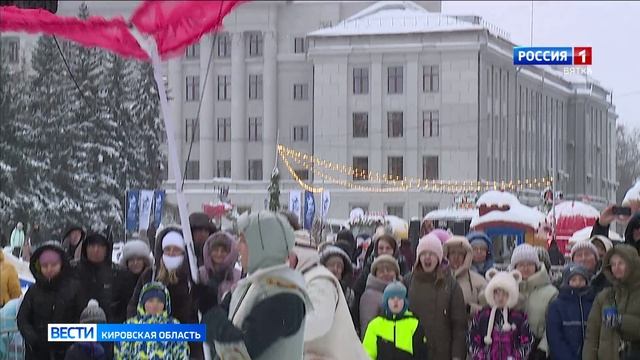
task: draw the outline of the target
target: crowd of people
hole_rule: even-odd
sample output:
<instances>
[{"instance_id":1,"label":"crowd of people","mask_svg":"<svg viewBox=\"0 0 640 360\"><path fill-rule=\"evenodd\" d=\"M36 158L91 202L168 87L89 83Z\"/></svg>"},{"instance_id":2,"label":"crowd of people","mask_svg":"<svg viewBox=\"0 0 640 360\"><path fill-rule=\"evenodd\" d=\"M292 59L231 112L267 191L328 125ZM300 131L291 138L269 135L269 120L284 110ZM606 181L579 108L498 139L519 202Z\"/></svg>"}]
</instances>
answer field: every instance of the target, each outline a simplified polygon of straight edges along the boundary
<instances>
[{"instance_id":1,"label":"crowd of people","mask_svg":"<svg viewBox=\"0 0 640 360\"><path fill-rule=\"evenodd\" d=\"M198 282L192 281L185 241L180 227L166 226L151 241L136 239L126 242L119 265L111 262L112 243L102 234L87 232L80 226L71 227L61 242L47 240L34 249L30 257L30 269L36 281L22 297L17 276L0 254L0 314L4 331L0 335L0 353L30 359L204 359L207 350L212 357L268 360L295 359L425 359L434 360L499 359L530 360L545 359L640 359L640 213L629 219L624 244L613 244L607 237L608 227L614 219L610 206L601 213L590 240L576 243L557 283L550 276L551 257L546 250L522 243L513 249L507 270L499 271L494 267L492 239L478 231L459 237L438 229L424 231L415 249L381 227L372 237L341 231L334 242L317 246L292 214L263 211L238 218L237 234L218 230L202 212L190 215L198 272ZM169 342L72 343L47 342L46 330L49 323L105 323L141 324L206 323L206 347L201 343Z\"/></svg>"}]
</instances>

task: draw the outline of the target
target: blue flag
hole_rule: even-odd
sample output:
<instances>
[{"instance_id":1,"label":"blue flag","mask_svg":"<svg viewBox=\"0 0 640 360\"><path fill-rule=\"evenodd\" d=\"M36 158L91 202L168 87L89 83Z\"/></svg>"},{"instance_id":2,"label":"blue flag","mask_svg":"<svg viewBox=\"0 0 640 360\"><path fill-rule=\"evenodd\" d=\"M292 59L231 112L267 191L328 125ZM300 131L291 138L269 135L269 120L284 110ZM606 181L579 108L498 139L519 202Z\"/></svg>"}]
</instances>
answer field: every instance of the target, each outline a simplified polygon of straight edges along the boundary
<instances>
[{"instance_id":1,"label":"blue flag","mask_svg":"<svg viewBox=\"0 0 640 360\"><path fill-rule=\"evenodd\" d=\"M164 201L166 196L166 194L165 190L156 190L154 193L154 201L155 205L154 212L154 225L157 229L160 224L162 219L162 214Z\"/></svg>"},{"instance_id":2,"label":"blue flag","mask_svg":"<svg viewBox=\"0 0 640 360\"><path fill-rule=\"evenodd\" d=\"M315 215L315 201L313 193L309 191L305 191L305 199L304 222L304 229L311 230L313 224L313 220Z\"/></svg>"},{"instance_id":3,"label":"blue flag","mask_svg":"<svg viewBox=\"0 0 640 360\"><path fill-rule=\"evenodd\" d=\"M140 190L127 190L126 219L126 230L133 232L138 230L139 210L139 204Z\"/></svg>"}]
</instances>

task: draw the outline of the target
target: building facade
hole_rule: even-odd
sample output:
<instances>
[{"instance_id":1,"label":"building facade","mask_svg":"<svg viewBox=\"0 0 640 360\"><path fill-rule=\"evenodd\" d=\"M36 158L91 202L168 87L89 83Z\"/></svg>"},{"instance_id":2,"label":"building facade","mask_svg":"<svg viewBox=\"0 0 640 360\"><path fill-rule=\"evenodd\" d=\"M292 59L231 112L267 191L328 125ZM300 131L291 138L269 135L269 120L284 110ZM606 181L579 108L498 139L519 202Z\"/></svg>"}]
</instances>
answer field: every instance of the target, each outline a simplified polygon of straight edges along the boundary
<instances>
[{"instance_id":1,"label":"building facade","mask_svg":"<svg viewBox=\"0 0 640 360\"><path fill-rule=\"evenodd\" d=\"M244 3L225 18L222 32L203 37L199 43L188 48L183 56L168 61L166 69L172 120L176 123L180 162L187 168L184 187L191 212L202 208L202 204L217 200L219 186L229 186L229 198L240 210L265 208L270 175L276 163L277 143L320 159L358 169L360 175L332 173L332 177L355 184L382 188L379 180L367 174L386 174L400 179L513 181L553 176L565 198L589 198L596 207L615 199L615 112L608 90L589 77L563 74L563 69L546 66L515 67L512 63L512 43L506 33L474 16L442 16L440 1L395 2L267 1ZM453 194L417 191L397 192L365 192L332 183L319 169L294 163L291 170L279 159L277 164L281 175L281 203L287 205L290 190L301 190L299 181L331 190L330 218L346 218L353 207L407 217L422 216L432 209L451 205ZM539 202L539 190L519 194L525 203ZM175 175L170 172L164 185L170 195L175 187ZM135 8L136 2L126 4L126 9L108 10L127 15ZM91 13L103 15L100 5L91 3Z\"/></svg>"}]
</instances>

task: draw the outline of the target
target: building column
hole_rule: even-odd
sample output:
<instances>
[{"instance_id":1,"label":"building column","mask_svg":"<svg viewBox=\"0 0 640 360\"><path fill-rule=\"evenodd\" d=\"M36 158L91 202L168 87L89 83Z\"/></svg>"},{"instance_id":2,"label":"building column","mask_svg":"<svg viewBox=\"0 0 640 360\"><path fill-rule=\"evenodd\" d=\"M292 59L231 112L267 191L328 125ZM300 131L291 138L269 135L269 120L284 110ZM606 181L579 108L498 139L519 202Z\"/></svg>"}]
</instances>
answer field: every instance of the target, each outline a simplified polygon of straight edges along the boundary
<instances>
[{"instance_id":1,"label":"building column","mask_svg":"<svg viewBox=\"0 0 640 360\"><path fill-rule=\"evenodd\" d=\"M406 111L404 117L405 124L404 135L406 138L407 151L405 153L403 174L405 178L422 178L421 166L422 162L419 149L415 151L409 150L413 148L420 149L418 141L422 136L422 116L418 114L419 81L405 81L407 94ZM408 57L406 79L419 79L418 58L418 54L413 54ZM415 131L410 129L416 129Z\"/></svg>"},{"instance_id":2,"label":"building column","mask_svg":"<svg viewBox=\"0 0 640 360\"><path fill-rule=\"evenodd\" d=\"M168 61L168 89L170 89L169 93L172 99L170 104L171 110L172 121L174 121L176 132L174 136L178 145L177 154L180 169L184 169L182 150L184 142L184 121L182 112L182 108L184 99L184 78L183 76L181 58L173 58ZM176 173L173 172L174 166L169 163L168 180L176 180ZM179 178L177 181L182 181Z\"/></svg>"},{"instance_id":3,"label":"building column","mask_svg":"<svg viewBox=\"0 0 640 360\"><path fill-rule=\"evenodd\" d=\"M208 180L216 176L214 164L215 160L215 133L214 92L215 86L213 64L209 65L209 60L213 63L213 57L210 56L213 44L213 38L210 34L202 37L200 44L200 84L200 90L203 95L203 99L199 119L199 125L200 129L199 136L199 143L200 159L199 163L200 173L200 179ZM209 73L207 77L207 68L209 66Z\"/></svg>"},{"instance_id":4,"label":"building column","mask_svg":"<svg viewBox=\"0 0 640 360\"><path fill-rule=\"evenodd\" d=\"M278 89L277 72L277 34L274 30L264 33L264 50L263 54L264 58L263 73L263 175L263 179L266 180L270 179L271 173L275 165L276 153L276 144L278 128L277 109L277 93Z\"/></svg>"},{"instance_id":5,"label":"building column","mask_svg":"<svg viewBox=\"0 0 640 360\"><path fill-rule=\"evenodd\" d=\"M382 56L377 54L373 54L369 79L370 85L369 90L371 98L371 111L369 114L370 145L369 160L369 172L375 172L382 174L388 172L384 169L383 148L387 134L386 115L383 108L384 96L383 86L386 90L386 76L383 78ZM352 74L349 74L349 81L351 81Z\"/></svg>"},{"instance_id":6,"label":"building column","mask_svg":"<svg viewBox=\"0 0 640 360\"><path fill-rule=\"evenodd\" d=\"M245 140L247 136L246 99L246 74L244 40L244 36L242 32L237 32L232 34L231 65L232 65L231 78L231 175L233 180L242 180L247 179L247 163L245 147Z\"/></svg>"}]
</instances>

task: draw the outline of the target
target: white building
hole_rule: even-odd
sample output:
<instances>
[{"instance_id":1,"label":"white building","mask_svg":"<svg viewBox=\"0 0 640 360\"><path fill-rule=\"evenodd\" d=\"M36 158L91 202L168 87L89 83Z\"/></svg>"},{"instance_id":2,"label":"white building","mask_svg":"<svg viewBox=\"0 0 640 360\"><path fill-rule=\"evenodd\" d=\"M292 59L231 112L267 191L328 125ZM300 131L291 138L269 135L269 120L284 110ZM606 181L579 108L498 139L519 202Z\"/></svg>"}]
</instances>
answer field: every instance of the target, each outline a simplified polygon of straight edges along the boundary
<instances>
[{"instance_id":1,"label":"white building","mask_svg":"<svg viewBox=\"0 0 640 360\"><path fill-rule=\"evenodd\" d=\"M474 16L447 16L440 14L440 1L394 2L257 1L243 4L225 18L223 31L187 49L185 56L168 61L167 73L173 120L177 124L182 169L188 157L185 191L191 212L216 199L218 185L230 186L229 199L241 209L262 209L268 196L266 190L276 157L276 142L318 158L373 173L420 179L514 181L555 175L558 188L568 198L589 195L597 206L615 198L615 108L609 103L609 91L593 80L578 76L565 76L559 68L532 66L516 69L512 64L512 44L506 33ZM329 217L345 218L352 207L362 207L370 211L384 211L407 218L424 215L429 210L450 205L454 195L424 192L371 193L348 189L322 180L322 173L293 164L296 174L308 185L323 186L333 193ZM118 8L98 2L89 4L91 13L107 16L131 13L137 2L121 2ZM282 204L287 205L289 190L302 190L280 160ZM329 174L342 181L380 188L378 179L334 173ZM201 95L203 100L190 156L190 141ZM60 13L75 13L78 6L61 3ZM170 194L175 187L172 172L165 186ZM538 200L536 192L529 200Z\"/></svg>"}]
</instances>

